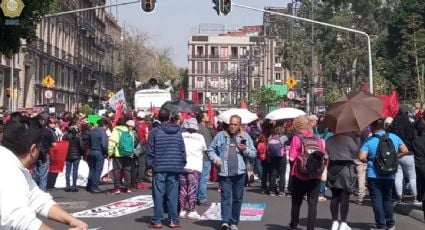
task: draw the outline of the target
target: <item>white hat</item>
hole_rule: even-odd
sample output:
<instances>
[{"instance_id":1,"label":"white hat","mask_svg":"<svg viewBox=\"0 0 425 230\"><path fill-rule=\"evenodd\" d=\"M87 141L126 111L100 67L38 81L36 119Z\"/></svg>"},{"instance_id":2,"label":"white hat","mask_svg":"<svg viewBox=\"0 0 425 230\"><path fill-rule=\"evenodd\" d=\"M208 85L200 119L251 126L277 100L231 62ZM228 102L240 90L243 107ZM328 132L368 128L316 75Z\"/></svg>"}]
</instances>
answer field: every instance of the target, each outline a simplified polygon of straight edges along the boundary
<instances>
[{"instance_id":1,"label":"white hat","mask_svg":"<svg viewBox=\"0 0 425 230\"><path fill-rule=\"evenodd\" d=\"M135 127L135 123L134 120L128 120L126 123L126 125L131 127Z\"/></svg>"},{"instance_id":2,"label":"white hat","mask_svg":"<svg viewBox=\"0 0 425 230\"><path fill-rule=\"evenodd\" d=\"M387 117L384 122L384 124L391 124L393 122L393 118L391 117Z\"/></svg>"},{"instance_id":3,"label":"white hat","mask_svg":"<svg viewBox=\"0 0 425 230\"><path fill-rule=\"evenodd\" d=\"M145 118L146 114L144 111L140 111L138 112L137 113L137 117L140 118Z\"/></svg>"}]
</instances>

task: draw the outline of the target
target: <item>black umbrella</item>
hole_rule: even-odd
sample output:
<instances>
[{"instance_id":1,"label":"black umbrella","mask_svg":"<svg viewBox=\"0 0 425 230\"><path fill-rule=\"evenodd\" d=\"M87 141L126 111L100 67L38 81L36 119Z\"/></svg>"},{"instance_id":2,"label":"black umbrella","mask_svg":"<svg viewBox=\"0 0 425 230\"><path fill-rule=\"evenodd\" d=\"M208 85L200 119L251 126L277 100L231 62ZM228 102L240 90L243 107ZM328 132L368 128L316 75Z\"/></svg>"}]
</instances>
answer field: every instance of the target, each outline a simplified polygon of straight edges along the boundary
<instances>
[{"instance_id":1,"label":"black umbrella","mask_svg":"<svg viewBox=\"0 0 425 230\"><path fill-rule=\"evenodd\" d=\"M172 100L164 103L161 108L163 108L167 109L172 113L186 112L189 113L195 112L199 112L201 111L200 107L190 100Z\"/></svg>"}]
</instances>

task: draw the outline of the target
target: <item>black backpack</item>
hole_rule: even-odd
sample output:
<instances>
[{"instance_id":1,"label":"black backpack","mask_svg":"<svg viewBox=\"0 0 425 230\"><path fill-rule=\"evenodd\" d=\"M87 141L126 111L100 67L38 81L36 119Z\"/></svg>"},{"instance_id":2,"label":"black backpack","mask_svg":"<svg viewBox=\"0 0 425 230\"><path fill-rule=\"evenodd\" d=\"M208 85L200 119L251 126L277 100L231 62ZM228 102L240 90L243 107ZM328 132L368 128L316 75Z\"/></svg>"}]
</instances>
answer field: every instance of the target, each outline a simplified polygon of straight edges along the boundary
<instances>
[{"instance_id":1,"label":"black backpack","mask_svg":"<svg viewBox=\"0 0 425 230\"><path fill-rule=\"evenodd\" d=\"M321 139L315 136L311 137L307 137L302 135L296 135L301 139L302 152L296 159L298 166L298 171L309 179L315 179L321 176L326 166L327 162L327 157L325 153L320 150L319 142Z\"/></svg>"},{"instance_id":2,"label":"black backpack","mask_svg":"<svg viewBox=\"0 0 425 230\"><path fill-rule=\"evenodd\" d=\"M374 164L377 174L383 176L394 174L397 172L398 164L398 157L397 152L392 141L389 137L389 133L385 131L385 134L381 136L376 134L372 135L380 140L377 147L376 154L374 162Z\"/></svg>"}]
</instances>

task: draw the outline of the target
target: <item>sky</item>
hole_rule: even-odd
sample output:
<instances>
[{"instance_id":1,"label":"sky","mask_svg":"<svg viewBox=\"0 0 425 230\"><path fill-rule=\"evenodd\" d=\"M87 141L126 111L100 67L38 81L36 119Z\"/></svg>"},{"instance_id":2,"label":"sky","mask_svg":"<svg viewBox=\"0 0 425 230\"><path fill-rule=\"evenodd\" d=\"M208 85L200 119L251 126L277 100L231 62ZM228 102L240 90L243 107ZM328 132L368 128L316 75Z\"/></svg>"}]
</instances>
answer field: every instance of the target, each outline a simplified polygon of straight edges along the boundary
<instances>
[{"instance_id":1,"label":"sky","mask_svg":"<svg viewBox=\"0 0 425 230\"><path fill-rule=\"evenodd\" d=\"M187 67L187 45L189 37L199 24L207 23L214 24L222 24L229 28L238 28L247 25L262 25L262 12L255 11L234 7L232 8L232 12L227 16L217 16L211 0L157 0L155 11L150 14L146 14L140 9L139 4L124 5L110 10L118 19L119 24L123 27L127 28L134 28L142 32L147 32L151 38L149 44L159 50L171 48L171 57L174 63L179 67ZM291 0L233 0L234 3L250 6L263 9L265 6L286 7ZM130 2L135 0L108 0L107 3L126 2Z\"/></svg>"}]
</instances>

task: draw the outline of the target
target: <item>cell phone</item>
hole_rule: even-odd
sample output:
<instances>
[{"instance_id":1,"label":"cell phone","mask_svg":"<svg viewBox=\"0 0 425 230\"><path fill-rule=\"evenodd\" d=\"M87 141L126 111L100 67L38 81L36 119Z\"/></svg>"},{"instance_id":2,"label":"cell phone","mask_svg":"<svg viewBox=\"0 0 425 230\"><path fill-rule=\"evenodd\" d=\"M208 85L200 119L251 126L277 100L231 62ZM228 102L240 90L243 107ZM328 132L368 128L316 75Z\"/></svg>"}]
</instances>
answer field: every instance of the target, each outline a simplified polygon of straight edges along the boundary
<instances>
[{"instance_id":1,"label":"cell phone","mask_svg":"<svg viewBox=\"0 0 425 230\"><path fill-rule=\"evenodd\" d=\"M240 143L244 145L246 145L246 139L242 139Z\"/></svg>"}]
</instances>

